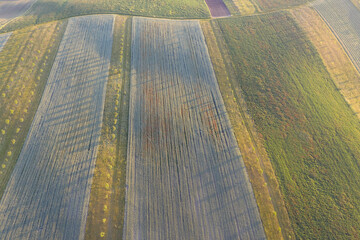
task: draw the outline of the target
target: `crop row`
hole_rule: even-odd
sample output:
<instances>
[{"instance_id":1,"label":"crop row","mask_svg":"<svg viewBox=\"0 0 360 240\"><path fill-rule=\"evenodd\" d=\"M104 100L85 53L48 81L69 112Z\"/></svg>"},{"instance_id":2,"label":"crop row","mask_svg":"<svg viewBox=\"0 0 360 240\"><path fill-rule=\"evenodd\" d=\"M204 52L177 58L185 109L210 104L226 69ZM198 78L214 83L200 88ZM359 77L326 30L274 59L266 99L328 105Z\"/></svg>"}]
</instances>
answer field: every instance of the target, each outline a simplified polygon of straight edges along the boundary
<instances>
[{"instance_id":1,"label":"crop row","mask_svg":"<svg viewBox=\"0 0 360 240\"><path fill-rule=\"evenodd\" d=\"M199 22L195 21L175 21L133 18L130 98L127 176L127 190L124 235L124 239L234 239L238 238L265 239L264 233L254 196L219 90Z\"/></svg>"},{"instance_id":2,"label":"crop row","mask_svg":"<svg viewBox=\"0 0 360 240\"><path fill-rule=\"evenodd\" d=\"M357 115L360 117L360 76L343 47L317 12L313 9L309 7L305 7L303 8L298 8L292 12L297 21L305 31L324 61L324 63L337 86L342 93L349 104Z\"/></svg>"},{"instance_id":3,"label":"crop row","mask_svg":"<svg viewBox=\"0 0 360 240\"><path fill-rule=\"evenodd\" d=\"M348 0L319 0L313 3L314 7L333 31L343 45L358 71L360 72L360 24L359 26L360 18L360 11Z\"/></svg>"},{"instance_id":4,"label":"crop row","mask_svg":"<svg viewBox=\"0 0 360 240\"><path fill-rule=\"evenodd\" d=\"M0 120L0 166L0 197L2 195L19 155L41 97L43 90L56 54L63 31L66 25L63 21L24 29L13 33L0 53L0 96Z\"/></svg>"},{"instance_id":5,"label":"crop row","mask_svg":"<svg viewBox=\"0 0 360 240\"><path fill-rule=\"evenodd\" d=\"M85 233L85 224L90 193L90 188L99 140L105 96L105 88L108 76L111 54L113 26L113 16L107 16L98 15L70 19L66 31L62 40L38 109L36 113L24 145L0 203L0 230L3 239L82 239Z\"/></svg>"},{"instance_id":6,"label":"crop row","mask_svg":"<svg viewBox=\"0 0 360 240\"><path fill-rule=\"evenodd\" d=\"M107 86L104 113L103 123L98 154L96 160L96 164L91 189L89 208L86 225L86 232L85 239L89 240L102 238L109 239L118 239L122 236L125 202L125 193L126 171L128 113L130 72L130 55L131 33L131 18L117 16L115 20L111 64Z\"/></svg>"}]
</instances>

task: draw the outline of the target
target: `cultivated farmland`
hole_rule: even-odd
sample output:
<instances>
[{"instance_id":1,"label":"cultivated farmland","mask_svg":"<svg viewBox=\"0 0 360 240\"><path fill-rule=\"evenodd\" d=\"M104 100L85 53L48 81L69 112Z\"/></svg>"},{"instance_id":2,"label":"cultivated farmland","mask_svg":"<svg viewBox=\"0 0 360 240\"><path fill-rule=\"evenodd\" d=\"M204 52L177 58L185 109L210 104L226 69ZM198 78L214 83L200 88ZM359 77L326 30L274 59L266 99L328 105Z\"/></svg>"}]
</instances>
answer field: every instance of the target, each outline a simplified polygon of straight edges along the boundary
<instances>
[{"instance_id":1,"label":"cultivated farmland","mask_svg":"<svg viewBox=\"0 0 360 240\"><path fill-rule=\"evenodd\" d=\"M118 14L157 17L186 18L207 18L211 16L208 8L203 0L70 0L72 1L62 0L57 1L51 0L38 0L32 7L26 15L21 17L10 23L5 27L3 31L11 31L15 29L29 25L81 15L98 14L106 14L111 13Z\"/></svg>"},{"instance_id":2,"label":"cultivated farmland","mask_svg":"<svg viewBox=\"0 0 360 240\"><path fill-rule=\"evenodd\" d=\"M289 14L280 12L265 15L241 18L216 19L221 29L236 73L236 80L241 88L249 111L273 165L284 199L291 223L297 239L357 239L360 233L360 192L360 169L358 164L360 157L360 126L359 121L338 90L311 42Z\"/></svg>"},{"instance_id":3,"label":"cultivated farmland","mask_svg":"<svg viewBox=\"0 0 360 240\"><path fill-rule=\"evenodd\" d=\"M328 70L337 86L341 91L345 98L356 114L360 117L360 75L352 63L348 56L339 42L326 24L317 13L314 9L308 7L304 7L292 11L295 18L302 28L303 28L321 56Z\"/></svg>"},{"instance_id":4,"label":"cultivated farmland","mask_svg":"<svg viewBox=\"0 0 360 240\"><path fill-rule=\"evenodd\" d=\"M4 34L0 34L0 53L1 51L5 45L12 33L6 33Z\"/></svg>"},{"instance_id":5,"label":"cultivated farmland","mask_svg":"<svg viewBox=\"0 0 360 240\"><path fill-rule=\"evenodd\" d=\"M0 111L0 127L1 131L0 138L0 199L15 165L39 103L55 57L62 36L66 26L66 21L64 22L54 22L20 30L13 33L0 53Z\"/></svg>"},{"instance_id":6,"label":"cultivated farmland","mask_svg":"<svg viewBox=\"0 0 360 240\"><path fill-rule=\"evenodd\" d=\"M354 64L358 71L360 71L360 11L348 0L318 0L313 3L313 7L315 8L325 21L332 30L344 47L346 51L352 60Z\"/></svg>"},{"instance_id":7,"label":"cultivated farmland","mask_svg":"<svg viewBox=\"0 0 360 240\"><path fill-rule=\"evenodd\" d=\"M224 39L221 34L221 30L216 21L202 21L201 24L206 40L207 45L222 96L243 158L256 199L258 205L261 218L267 238L281 240L285 235L285 239L295 238L282 195L272 165L255 127L255 125L249 114L243 94L236 78L236 72L233 68L233 65Z\"/></svg>"},{"instance_id":8,"label":"cultivated farmland","mask_svg":"<svg viewBox=\"0 0 360 240\"><path fill-rule=\"evenodd\" d=\"M199 22L195 21L177 21L133 18L129 126L129 136L127 164L127 188L124 239L235 239L240 238L265 239L264 233L254 196L218 87Z\"/></svg>"},{"instance_id":9,"label":"cultivated farmland","mask_svg":"<svg viewBox=\"0 0 360 240\"><path fill-rule=\"evenodd\" d=\"M307 3L310 0L250 0L256 2L258 7L263 11L269 11L278 9L282 9L286 8L303 4Z\"/></svg>"},{"instance_id":10,"label":"cultivated farmland","mask_svg":"<svg viewBox=\"0 0 360 240\"><path fill-rule=\"evenodd\" d=\"M23 14L31 7L36 0L18 0L14 1L10 0L6 0L4 1L0 1L0 29L2 25Z\"/></svg>"},{"instance_id":11,"label":"cultivated farmland","mask_svg":"<svg viewBox=\"0 0 360 240\"><path fill-rule=\"evenodd\" d=\"M227 17L231 15L227 7L224 3L223 0L205 0L207 5L209 8L210 12L213 18L214 17Z\"/></svg>"},{"instance_id":12,"label":"cultivated farmland","mask_svg":"<svg viewBox=\"0 0 360 240\"><path fill-rule=\"evenodd\" d=\"M257 7L256 3L250 0L224 0L225 3L229 9L231 13L231 14L235 14L248 15L252 14L258 11L259 8Z\"/></svg>"},{"instance_id":13,"label":"cultivated farmland","mask_svg":"<svg viewBox=\"0 0 360 240\"><path fill-rule=\"evenodd\" d=\"M122 237L124 221L126 172L126 167L128 127L130 72L131 18L117 16L114 27L114 37L111 64L107 86L104 112L104 116L100 142L91 190L88 215L86 225L86 232L85 239L89 240L102 238L107 239L118 239Z\"/></svg>"},{"instance_id":14,"label":"cultivated farmland","mask_svg":"<svg viewBox=\"0 0 360 240\"><path fill-rule=\"evenodd\" d=\"M0 202L0 230L2 239L83 239L85 231L85 224L90 193L90 188L98 145L102 121L105 93L105 89L110 63L112 42L113 24L114 17L98 15L70 19L61 43L38 109L26 140L16 165Z\"/></svg>"}]
</instances>

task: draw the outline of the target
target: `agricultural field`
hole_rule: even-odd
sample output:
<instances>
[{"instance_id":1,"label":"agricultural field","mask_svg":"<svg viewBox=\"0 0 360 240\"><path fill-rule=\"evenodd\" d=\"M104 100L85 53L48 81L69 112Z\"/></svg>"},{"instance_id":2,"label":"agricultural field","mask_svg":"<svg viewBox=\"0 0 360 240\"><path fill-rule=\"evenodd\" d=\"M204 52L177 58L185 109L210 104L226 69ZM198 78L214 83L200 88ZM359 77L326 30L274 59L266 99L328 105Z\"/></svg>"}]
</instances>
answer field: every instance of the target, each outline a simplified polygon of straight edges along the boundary
<instances>
[{"instance_id":1,"label":"agricultural field","mask_svg":"<svg viewBox=\"0 0 360 240\"><path fill-rule=\"evenodd\" d=\"M248 112L244 96L236 79L236 73L232 66L231 58L224 39L221 35L221 30L216 21L202 21L201 24L203 32L205 36L207 45L222 96L242 155L256 199L267 239L295 239L289 218L272 165L253 122Z\"/></svg>"},{"instance_id":2,"label":"agricultural field","mask_svg":"<svg viewBox=\"0 0 360 240\"><path fill-rule=\"evenodd\" d=\"M113 47L109 77L107 85L103 123L100 142L93 179L86 226L86 232L85 239L89 240L102 238L107 239L119 239L122 235L125 205L126 164L127 150L128 122L130 75L131 18L117 16L115 22Z\"/></svg>"},{"instance_id":3,"label":"agricultural field","mask_svg":"<svg viewBox=\"0 0 360 240\"><path fill-rule=\"evenodd\" d=\"M62 36L67 22L62 22L55 22L28 28L10 34L0 35L3 40L7 38L8 40L0 53L0 119L0 178L0 199L3 193L19 155L37 108L60 42Z\"/></svg>"},{"instance_id":4,"label":"agricultural field","mask_svg":"<svg viewBox=\"0 0 360 240\"><path fill-rule=\"evenodd\" d=\"M297 6L308 3L308 2L312 0L252 0L250 1L255 1L257 6L261 9L260 10L265 12L267 11L271 11L281 9L289 8L295 6Z\"/></svg>"},{"instance_id":5,"label":"agricultural field","mask_svg":"<svg viewBox=\"0 0 360 240\"><path fill-rule=\"evenodd\" d=\"M289 13L280 12L253 17L220 19L216 20L224 37L236 74L236 78L243 93L249 112L262 139L275 171L296 238L301 239L357 239L360 232L359 205L360 172L358 159L360 159L360 128L359 121L338 90L315 48Z\"/></svg>"},{"instance_id":6,"label":"agricultural field","mask_svg":"<svg viewBox=\"0 0 360 240\"><path fill-rule=\"evenodd\" d=\"M3 239L83 239L85 232L85 224L90 193L90 189L101 130L105 96L105 90L110 64L111 55L114 17L109 15L98 15L70 19L61 42L40 103L14 170L7 185L0 203L0 230Z\"/></svg>"},{"instance_id":7,"label":"agricultural field","mask_svg":"<svg viewBox=\"0 0 360 240\"><path fill-rule=\"evenodd\" d=\"M224 3L223 0L205 0L206 3L210 11L212 17L227 17L231 16L230 12L227 7Z\"/></svg>"},{"instance_id":8,"label":"agricultural field","mask_svg":"<svg viewBox=\"0 0 360 240\"><path fill-rule=\"evenodd\" d=\"M51 0L38 0L27 13L23 16L5 26L2 31L9 31L26 26L80 15L101 14L107 14L112 13L117 14L141 16L158 17L185 18L210 18L210 13L208 8L203 0L142 0L70 0L72 1L62 0L57 1Z\"/></svg>"},{"instance_id":9,"label":"agricultural field","mask_svg":"<svg viewBox=\"0 0 360 240\"><path fill-rule=\"evenodd\" d=\"M254 196L236 140L221 97L204 38L198 21L157 20L134 17L133 21L131 53L131 73L127 170L125 223L123 239L234 239L239 238L266 239Z\"/></svg>"},{"instance_id":10,"label":"agricultural field","mask_svg":"<svg viewBox=\"0 0 360 240\"><path fill-rule=\"evenodd\" d=\"M5 34L0 34L0 53L1 51L10 37L12 33L3 33Z\"/></svg>"},{"instance_id":11,"label":"agricultural field","mask_svg":"<svg viewBox=\"0 0 360 240\"><path fill-rule=\"evenodd\" d=\"M314 10L308 7L304 7L291 11L296 20L307 34L307 35L314 45L319 53L333 79L348 103L359 118L360 116L360 76L348 56L339 42L326 24Z\"/></svg>"},{"instance_id":12,"label":"agricultural field","mask_svg":"<svg viewBox=\"0 0 360 240\"><path fill-rule=\"evenodd\" d=\"M17 1L9 0L2 0L4 1L0 1L0 27L15 18L25 13L33 4L36 0L15 0Z\"/></svg>"},{"instance_id":13,"label":"agricultural field","mask_svg":"<svg viewBox=\"0 0 360 240\"><path fill-rule=\"evenodd\" d=\"M255 2L254 2L250 0L224 0L225 3L229 9L231 13L231 14L236 15L234 14L246 15L250 15L255 13L258 12L258 8L259 9Z\"/></svg>"},{"instance_id":14,"label":"agricultural field","mask_svg":"<svg viewBox=\"0 0 360 240\"><path fill-rule=\"evenodd\" d=\"M332 30L344 47L347 53L353 62L358 71L360 71L360 24L359 26L360 18L360 11L348 0L317 0L312 4L313 6Z\"/></svg>"}]
</instances>

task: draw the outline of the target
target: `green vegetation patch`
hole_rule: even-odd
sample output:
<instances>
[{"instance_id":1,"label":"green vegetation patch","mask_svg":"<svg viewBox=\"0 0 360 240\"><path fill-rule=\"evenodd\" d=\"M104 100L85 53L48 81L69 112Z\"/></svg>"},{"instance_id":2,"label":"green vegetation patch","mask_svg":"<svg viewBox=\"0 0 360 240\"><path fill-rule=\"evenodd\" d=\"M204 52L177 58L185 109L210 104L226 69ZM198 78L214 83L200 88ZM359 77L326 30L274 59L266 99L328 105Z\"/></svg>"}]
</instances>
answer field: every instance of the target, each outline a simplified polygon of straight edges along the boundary
<instances>
[{"instance_id":1,"label":"green vegetation patch","mask_svg":"<svg viewBox=\"0 0 360 240\"><path fill-rule=\"evenodd\" d=\"M12 22L5 27L2 32L8 31L30 25L55 20L82 15L113 13L117 14L156 17L187 18L210 18L210 13L204 1L202 0L61 0L57 1L51 0L38 0L32 7L26 15Z\"/></svg>"},{"instance_id":2,"label":"green vegetation patch","mask_svg":"<svg viewBox=\"0 0 360 240\"><path fill-rule=\"evenodd\" d=\"M305 4L310 0L254 0L252 1L256 1L258 6L259 6L262 11L267 11L271 10L282 9L294 6L303 5L301 4Z\"/></svg>"},{"instance_id":3,"label":"green vegetation patch","mask_svg":"<svg viewBox=\"0 0 360 240\"><path fill-rule=\"evenodd\" d=\"M128 127L130 80L131 22L132 18L117 16L115 21L114 30L114 39L112 48L111 65L106 90L105 107L103 117L103 123L101 132L101 136L92 185L89 207L86 225L85 239L94 240L103 238L108 239L122 239L123 232L125 205L126 169Z\"/></svg>"},{"instance_id":4,"label":"green vegetation patch","mask_svg":"<svg viewBox=\"0 0 360 240\"><path fill-rule=\"evenodd\" d=\"M279 181L289 215L297 238L302 239L343 239L356 238L360 232L360 171L359 167L360 151L360 123L335 86L314 47L289 15L285 13L240 18L233 18L217 20L223 33L236 73L236 78L243 91L250 113L254 120L257 129L261 135Z\"/></svg>"},{"instance_id":5,"label":"green vegetation patch","mask_svg":"<svg viewBox=\"0 0 360 240\"><path fill-rule=\"evenodd\" d=\"M54 22L24 29L13 33L3 49L0 53L0 144L0 199L15 165L21 150L39 103L56 54L59 46L60 41L66 26L66 22Z\"/></svg>"}]
</instances>

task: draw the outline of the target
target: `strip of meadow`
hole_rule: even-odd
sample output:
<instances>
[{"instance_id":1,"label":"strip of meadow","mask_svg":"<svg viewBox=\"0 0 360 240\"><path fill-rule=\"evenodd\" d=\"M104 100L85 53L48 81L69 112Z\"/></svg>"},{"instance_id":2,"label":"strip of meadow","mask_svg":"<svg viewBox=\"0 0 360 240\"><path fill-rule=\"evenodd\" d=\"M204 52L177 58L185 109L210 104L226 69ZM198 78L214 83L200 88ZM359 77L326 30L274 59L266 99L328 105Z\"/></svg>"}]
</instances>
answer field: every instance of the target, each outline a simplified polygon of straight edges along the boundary
<instances>
[{"instance_id":1,"label":"strip of meadow","mask_svg":"<svg viewBox=\"0 0 360 240\"><path fill-rule=\"evenodd\" d=\"M80 17L70 19L60 45L38 108L16 165L0 202L0 227L1 237L5 239L83 239L85 234L85 227L91 184L101 130L105 97L105 87L107 82L110 65L114 17L109 15L90 16Z\"/></svg>"},{"instance_id":2,"label":"strip of meadow","mask_svg":"<svg viewBox=\"0 0 360 240\"><path fill-rule=\"evenodd\" d=\"M105 106L101 136L92 185L86 229L86 239L121 239L123 233L125 201L126 165L127 149L129 97L130 75L131 23L131 18L117 16L114 28L114 37L110 72L106 92Z\"/></svg>"},{"instance_id":3,"label":"strip of meadow","mask_svg":"<svg viewBox=\"0 0 360 240\"><path fill-rule=\"evenodd\" d=\"M236 73L233 67L230 56L220 29L216 21L203 21L201 24L219 85L220 90L238 143L240 148L245 165L254 191L265 232L268 239L282 239L284 235L285 239L295 238L285 205L272 165L255 127L254 123L249 114L242 91L236 79Z\"/></svg>"},{"instance_id":4,"label":"strip of meadow","mask_svg":"<svg viewBox=\"0 0 360 240\"><path fill-rule=\"evenodd\" d=\"M251 17L225 19L217 20L224 37L236 74L236 78L243 93L251 116L254 120L257 131L261 134L265 147L273 165L285 202L296 238L305 239L336 238L356 238L360 231L360 204L359 200L360 176L359 162L360 156L360 126L359 121L338 90L315 48L289 13L277 13Z\"/></svg>"},{"instance_id":5,"label":"strip of meadow","mask_svg":"<svg viewBox=\"0 0 360 240\"><path fill-rule=\"evenodd\" d=\"M35 27L26 28L13 33L0 53L0 107L0 127L1 131L0 136L0 199L15 165L21 150L42 95L48 77L62 36L66 26L66 22L53 22L48 24L39 25Z\"/></svg>"},{"instance_id":6,"label":"strip of meadow","mask_svg":"<svg viewBox=\"0 0 360 240\"><path fill-rule=\"evenodd\" d=\"M272 1L266 0L253 0L251 1L255 1L260 10L266 12L266 11L270 11L287 8L304 4L310 1L308 0L270 0Z\"/></svg>"}]
</instances>

